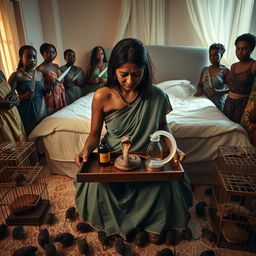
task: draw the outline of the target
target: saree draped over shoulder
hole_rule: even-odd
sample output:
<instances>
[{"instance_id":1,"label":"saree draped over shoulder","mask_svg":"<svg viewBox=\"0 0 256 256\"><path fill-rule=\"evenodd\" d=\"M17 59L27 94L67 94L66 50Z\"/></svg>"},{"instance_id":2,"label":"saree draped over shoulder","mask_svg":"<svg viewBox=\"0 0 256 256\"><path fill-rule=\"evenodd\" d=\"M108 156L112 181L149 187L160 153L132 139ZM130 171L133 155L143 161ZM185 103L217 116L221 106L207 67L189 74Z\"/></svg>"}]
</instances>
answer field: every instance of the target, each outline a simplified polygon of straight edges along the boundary
<instances>
[{"instance_id":1,"label":"saree draped over shoulder","mask_svg":"<svg viewBox=\"0 0 256 256\"><path fill-rule=\"evenodd\" d=\"M0 125L1 129L0 136L0 144L4 141L24 141L26 137L25 132L17 107L13 107L12 109L8 110L0 108ZM5 98L9 92L10 93L11 89L8 83L4 79L0 79L0 101L5 99Z\"/></svg>"},{"instance_id":2,"label":"saree draped over shoulder","mask_svg":"<svg viewBox=\"0 0 256 256\"><path fill-rule=\"evenodd\" d=\"M192 204L192 195L191 190L187 176L185 175L184 179L180 181L156 182L111 183L75 183L77 189L76 196L76 206L81 218L88 222L97 229L106 231L107 235L117 234L121 234L124 238L126 234L138 226L142 227L147 231L159 234L164 230L172 228L183 229L187 227L189 214L188 209ZM113 152L121 151L120 141L122 136L129 135L132 137L132 146L131 151L145 150L149 142L150 134L158 130L159 120L172 110L168 97L161 89L154 87L151 96L145 100L138 97L131 106L124 107L123 109L113 111L105 117L107 132L105 138Z\"/></svg>"}]
</instances>

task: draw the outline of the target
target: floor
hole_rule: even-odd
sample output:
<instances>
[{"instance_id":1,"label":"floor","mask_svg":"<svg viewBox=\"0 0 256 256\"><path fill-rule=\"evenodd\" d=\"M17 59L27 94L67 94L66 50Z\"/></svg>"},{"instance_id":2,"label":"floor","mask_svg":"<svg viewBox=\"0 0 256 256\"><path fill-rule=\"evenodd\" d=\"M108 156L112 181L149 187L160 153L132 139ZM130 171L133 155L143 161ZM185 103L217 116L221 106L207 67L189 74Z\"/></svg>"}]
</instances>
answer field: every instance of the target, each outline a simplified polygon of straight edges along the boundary
<instances>
[{"instance_id":1,"label":"floor","mask_svg":"<svg viewBox=\"0 0 256 256\"><path fill-rule=\"evenodd\" d=\"M43 224L42 226L23 226L28 237L24 240L13 240L12 233L13 226L8 227L9 230L7 238L0 240L0 255L3 256L12 255L14 250L23 246L32 245L38 247L37 255L45 255L41 247L39 247L37 238L40 228L47 228L50 234L54 235L60 232L69 232L75 236L73 237L81 237L81 233L76 230L76 224L81 221L77 218L74 222L68 220L64 227L65 213L67 208L74 206L74 196L75 190L71 178L64 176L50 174L46 167L44 168L45 172L46 182L48 186L48 192L51 205L49 211L56 214L58 221L52 226ZM189 225L193 233L193 237L199 239L195 240L184 240L175 247L176 256L199 256L204 250L214 250L215 255L224 256L252 256L256 254L237 250L218 248L214 243L210 242L206 239L201 237L201 229L204 227L211 229L210 219L208 214L205 220L197 217L195 213L195 205L201 201L205 201L208 205L211 198L204 193L208 187L204 186L196 186L193 193L194 199L194 205L190 210L192 218L191 219ZM120 255L115 251L114 247L103 247L98 240L96 232L89 232L91 233L82 234L87 240L90 246L91 256L95 255ZM140 248L131 243L127 243L135 255L147 256L156 255L158 251L167 247L174 251L174 246L148 244L145 248ZM68 255L72 256L77 255L81 255L78 251L77 245L75 243L73 246L63 249L59 243L55 243L58 250L58 255Z\"/></svg>"}]
</instances>

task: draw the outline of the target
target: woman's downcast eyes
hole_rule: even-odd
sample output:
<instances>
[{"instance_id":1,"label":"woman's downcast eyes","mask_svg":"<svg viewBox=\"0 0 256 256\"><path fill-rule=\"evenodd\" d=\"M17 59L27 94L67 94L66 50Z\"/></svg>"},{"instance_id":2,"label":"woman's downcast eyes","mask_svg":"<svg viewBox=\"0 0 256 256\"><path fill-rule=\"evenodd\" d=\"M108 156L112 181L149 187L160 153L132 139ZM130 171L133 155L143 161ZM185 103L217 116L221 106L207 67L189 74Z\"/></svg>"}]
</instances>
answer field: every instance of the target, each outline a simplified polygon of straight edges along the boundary
<instances>
[{"instance_id":1,"label":"woman's downcast eyes","mask_svg":"<svg viewBox=\"0 0 256 256\"><path fill-rule=\"evenodd\" d=\"M130 76L136 77L140 77L142 74L142 72L129 73L127 72L128 73L124 72L120 72L120 75L123 77L125 77L129 75L130 74L132 75Z\"/></svg>"}]
</instances>

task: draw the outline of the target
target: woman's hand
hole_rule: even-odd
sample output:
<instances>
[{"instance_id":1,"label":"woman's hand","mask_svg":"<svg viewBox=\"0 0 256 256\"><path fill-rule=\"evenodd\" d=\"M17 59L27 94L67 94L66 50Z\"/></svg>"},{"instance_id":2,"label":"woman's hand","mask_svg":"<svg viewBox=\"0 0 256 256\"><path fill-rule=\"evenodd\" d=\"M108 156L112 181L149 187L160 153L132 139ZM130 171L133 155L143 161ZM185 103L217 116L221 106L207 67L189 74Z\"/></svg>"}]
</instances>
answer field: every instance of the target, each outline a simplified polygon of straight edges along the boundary
<instances>
[{"instance_id":1,"label":"woman's hand","mask_svg":"<svg viewBox=\"0 0 256 256\"><path fill-rule=\"evenodd\" d=\"M178 164L184 160L184 158L186 155L184 152L177 148L177 150L172 160L171 161L174 168L177 168Z\"/></svg>"},{"instance_id":2,"label":"woman's hand","mask_svg":"<svg viewBox=\"0 0 256 256\"><path fill-rule=\"evenodd\" d=\"M75 162L78 167L80 167L82 164L83 163L87 162L88 158L89 155L84 151L81 152L75 155Z\"/></svg>"},{"instance_id":3,"label":"woman's hand","mask_svg":"<svg viewBox=\"0 0 256 256\"><path fill-rule=\"evenodd\" d=\"M203 95L202 94L200 91L197 91L194 95L195 97L199 97Z\"/></svg>"},{"instance_id":4,"label":"woman's hand","mask_svg":"<svg viewBox=\"0 0 256 256\"><path fill-rule=\"evenodd\" d=\"M31 90L28 91L22 95L19 96L20 99L23 100L31 99L33 96L34 92Z\"/></svg>"},{"instance_id":5,"label":"woman's hand","mask_svg":"<svg viewBox=\"0 0 256 256\"><path fill-rule=\"evenodd\" d=\"M209 96L215 95L214 94L215 92L213 88L207 88L207 90L206 91Z\"/></svg>"},{"instance_id":6,"label":"woman's hand","mask_svg":"<svg viewBox=\"0 0 256 256\"><path fill-rule=\"evenodd\" d=\"M17 96L16 93L12 92L11 92L5 97L6 101L7 101L13 104L13 106L18 106L20 102L20 100Z\"/></svg>"},{"instance_id":7,"label":"woman's hand","mask_svg":"<svg viewBox=\"0 0 256 256\"><path fill-rule=\"evenodd\" d=\"M15 106L13 102L6 100L2 101L0 103L0 108L7 110L9 110L13 108Z\"/></svg>"},{"instance_id":8,"label":"woman's hand","mask_svg":"<svg viewBox=\"0 0 256 256\"><path fill-rule=\"evenodd\" d=\"M100 80L100 78L96 77L97 78L93 79L93 83L98 84Z\"/></svg>"}]
</instances>

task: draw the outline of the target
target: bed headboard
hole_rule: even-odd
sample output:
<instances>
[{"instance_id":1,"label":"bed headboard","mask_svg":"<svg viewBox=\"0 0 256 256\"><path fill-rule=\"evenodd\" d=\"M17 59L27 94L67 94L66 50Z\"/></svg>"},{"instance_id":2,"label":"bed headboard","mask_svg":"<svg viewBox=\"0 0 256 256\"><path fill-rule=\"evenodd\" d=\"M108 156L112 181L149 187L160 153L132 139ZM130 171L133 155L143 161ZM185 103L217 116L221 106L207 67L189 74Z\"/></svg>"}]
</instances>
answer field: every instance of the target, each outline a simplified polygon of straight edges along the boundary
<instances>
[{"instance_id":1,"label":"bed headboard","mask_svg":"<svg viewBox=\"0 0 256 256\"><path fill-rule=\"evenodd\" d=\"M148 51L154 65L154 74L156 82L158 83L169 80L180 80L185 79L190 81L192 85L197 85L199 78L201 70L203 67L209 64L208 55L208 49L204 47L173 46L147 46ZM106 49L106 54L109 58L111 50L110 47Z\"/></svg>"}]
</instances>

